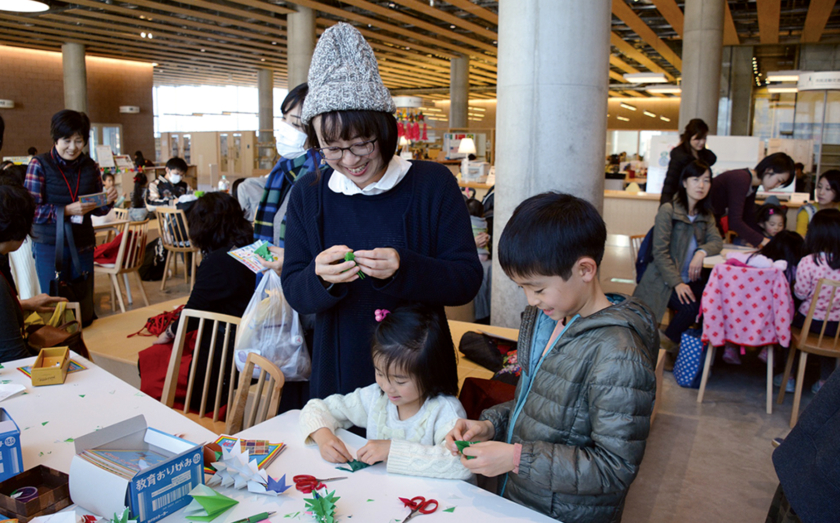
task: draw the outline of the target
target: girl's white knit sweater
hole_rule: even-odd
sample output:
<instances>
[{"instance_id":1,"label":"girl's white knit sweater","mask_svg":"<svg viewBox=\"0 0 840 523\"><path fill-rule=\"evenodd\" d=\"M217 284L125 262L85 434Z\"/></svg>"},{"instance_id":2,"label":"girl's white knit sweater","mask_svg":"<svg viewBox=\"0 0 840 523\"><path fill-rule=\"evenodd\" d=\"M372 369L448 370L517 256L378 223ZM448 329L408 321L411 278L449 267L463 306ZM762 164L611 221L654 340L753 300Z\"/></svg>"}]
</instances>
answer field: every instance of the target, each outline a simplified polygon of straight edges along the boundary
<instances>
[{"instance_id":1,"label":"girl's white knit sweater","mask_svg":"<svg viewBox=\"0 0 840 523\"><path fill-rule=\"evenodd\" d=\"M427 399L416 414L407 420L400 420L396 408L382 392L379 386L375 383L346 395L331 395L324 400L312 399L306 404L300 415L300 431L307 444L315 444L309 435L321 428L328 428L334 432L339 428L355 426L366 428L368 440L392 440L387 461L387 472L392 473L450 479L468 479L472 474L444 446L445 436L454 426L457 419L465 417L465 412L458 399L452 396L439 396Z\"/></svg>"}]
</instances>

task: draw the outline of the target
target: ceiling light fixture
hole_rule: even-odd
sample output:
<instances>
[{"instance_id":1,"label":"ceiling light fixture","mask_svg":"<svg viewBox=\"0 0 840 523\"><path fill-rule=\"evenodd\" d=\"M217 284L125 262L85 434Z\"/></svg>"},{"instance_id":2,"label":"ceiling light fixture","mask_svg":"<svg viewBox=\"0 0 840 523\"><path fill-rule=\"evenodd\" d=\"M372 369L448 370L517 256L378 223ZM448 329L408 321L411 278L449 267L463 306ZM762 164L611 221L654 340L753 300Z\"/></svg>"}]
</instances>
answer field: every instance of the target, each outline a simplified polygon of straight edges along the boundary
<instances>
[{"instance_id":1,"label":"ceiling light fixture","mask_svg":"<svg viewBox=\"0 0 840 523\"><path fill-rule=\"evenodd\" d=\"M667 83L668 79L664 73L647 72L645 73L627 73L623 75L624 80L631 83Z\"/></svg>"},{"instance_id":2,"label":"ceiling light fixture","mask_svg":"<svg viewBox=\"0 0 840 523\"><path fill-rule=\"evenodd\" d=\"M798 82L799 78L799 71L793 70L789 70L785 71L780 71L768 72L765 77L766 81L771 82Z\"/></svg>"},{"instance_id":3,"label":"ceiling light fixture","mask_svg":"<svg viewBox=\"0 0 840 523\"><path fill-rule=\"evenodd\" d=\"M630 105L623 102L621 104L620 102L620 107L630 110L635 111L637 110L635 106Z\"/></svg>"},{"instance_id":4,"label":"ceiling light fixture","mask_svg":"<svg viewBox=\"0 0 840 523\"><path fill-rule=\"evenodd\" d=\"M791 83L784 83L766 87L769 93L797 93L798 91L797 84Z\"/></svg>"},{"instance_id":5,"label":"ceiling light fixture","mask_svg":"<svg viewBox=\"0 0 840 523\"><path fill-rule=\"evenodd\" d=\"M671 121L670 118L668 118L664 116L660 116L660 118L662 121L669 122Z\"/></svg>"},{"instance_id":6,"label":"ceiling light fixture","mask_svg":"<svg viewBox=\"0 0 840 523\"><path fill-rule=\"evenodd\" d=\"M624 117L620 116L617 116L617 119L623 121L629 121L629 118Z\"/></svg>"},{"instance_id":7,"label":"ceiling light fixture","mask_svg":"<svg viewBox=\"0 0 840 523\"><path fill-rule=\"evenodd\" d=\"M655 118L656 116L657 115L653 113L646 110L645 111L644 109L643 114L649 117Z\"/></svg>"},{"instance_id":8,"label":"ceiling light fixture","mask_svg":"<svg viewBox=\"0 0 840 523\"><path fill-rule=\"evenodd\" d=\"M45 3L40 1L30 0L0 0L0 11L23 12L40 12L47 11L50 7Z\"/></svg>"},{"instance_id":9,"label":"ceiling light fixture","mask_svg":"<svg viewBox=\"0 0 840 523\"><path fill-rule=\"evenodd\" d=\"M651 86L645 88L646 91L650 93L673 94L677 94L681 93L681 87L676 85L670 84L665 85Z\"/></svg>"}]
</instances>

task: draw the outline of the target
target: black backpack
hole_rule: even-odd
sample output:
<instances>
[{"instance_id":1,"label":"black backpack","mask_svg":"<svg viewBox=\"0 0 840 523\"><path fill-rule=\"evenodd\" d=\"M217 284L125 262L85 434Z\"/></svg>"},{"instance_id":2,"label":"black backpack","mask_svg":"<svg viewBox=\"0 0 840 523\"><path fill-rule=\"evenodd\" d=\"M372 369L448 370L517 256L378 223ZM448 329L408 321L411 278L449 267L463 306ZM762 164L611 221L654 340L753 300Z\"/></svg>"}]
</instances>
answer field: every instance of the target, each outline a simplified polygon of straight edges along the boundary
<instances>
[{"instance_id":1,"label":"black backpack","mask_svg":"<svg viewBox=\"0 0 840 523\"><path fill-rule=\"evenodd\" d=\"M637 255L635 267L636 269L636 280L637 284L641 282L642 277L648 266L653 260L653 239L654 227L652 227L645 236L641 243Z\"/></svg>"},{"instance_id":2,"label":"black backpack","mask_svg":"<svg viewBox=\"0 0 840 523\"><path fill-rule=\"evenodd\" d=\"M147 243L144 255L144 260L138 272L142 281L158 281L162 279L164 271L166 257L165 250L161 241L158 237L157 239Z\"/></svg>"}]
</instances>

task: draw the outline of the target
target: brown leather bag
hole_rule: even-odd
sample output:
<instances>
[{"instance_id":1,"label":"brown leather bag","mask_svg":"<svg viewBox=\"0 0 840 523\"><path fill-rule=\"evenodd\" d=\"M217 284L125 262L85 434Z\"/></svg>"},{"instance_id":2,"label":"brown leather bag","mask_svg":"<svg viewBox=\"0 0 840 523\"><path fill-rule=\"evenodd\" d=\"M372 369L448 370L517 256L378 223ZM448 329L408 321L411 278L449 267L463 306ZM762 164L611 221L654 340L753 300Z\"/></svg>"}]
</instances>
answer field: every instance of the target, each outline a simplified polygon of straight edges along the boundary
<instances>
[{"instance_id":1,"label":"brown leather bag","mask_svg":"<svg viewBox=\"0 0 840 523\"><path fill-rule=\"evenodd\" d=\"M29 346L36 350L53 347L67 347L81 356L90 360L89 352L82 338L81 328L78 321L70 321L58 327L54 327L49 325L32 325L26 328L28 333L27 342ZM75 332L70 332L70 329L75 326Z\"/></svg>"}]
</instances>

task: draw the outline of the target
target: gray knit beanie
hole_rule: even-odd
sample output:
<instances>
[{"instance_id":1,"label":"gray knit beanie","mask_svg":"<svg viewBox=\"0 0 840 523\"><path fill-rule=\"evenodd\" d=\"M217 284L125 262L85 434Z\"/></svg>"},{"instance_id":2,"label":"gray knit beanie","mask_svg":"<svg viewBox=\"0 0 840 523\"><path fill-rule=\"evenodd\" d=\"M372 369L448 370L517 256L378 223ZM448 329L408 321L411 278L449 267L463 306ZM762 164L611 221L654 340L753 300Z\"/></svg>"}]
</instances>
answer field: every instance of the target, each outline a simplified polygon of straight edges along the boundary
<instances>
[{"instance_id":1,"label":"gray knit beanie","mask_svg":"<svg viewBox=\"0 0 840 523\"><path fill-rule=\"evenodd\" d=\"M375 57L372 49L358 30L346 23L338 23L325 31L321 36L314 51L308 75L309 91L302 108L301 121L307 125L313 117L327 112L346 110L368 110L394 113L396 109L389 91L382 82Z\"/></svg>"}]
</instances>

